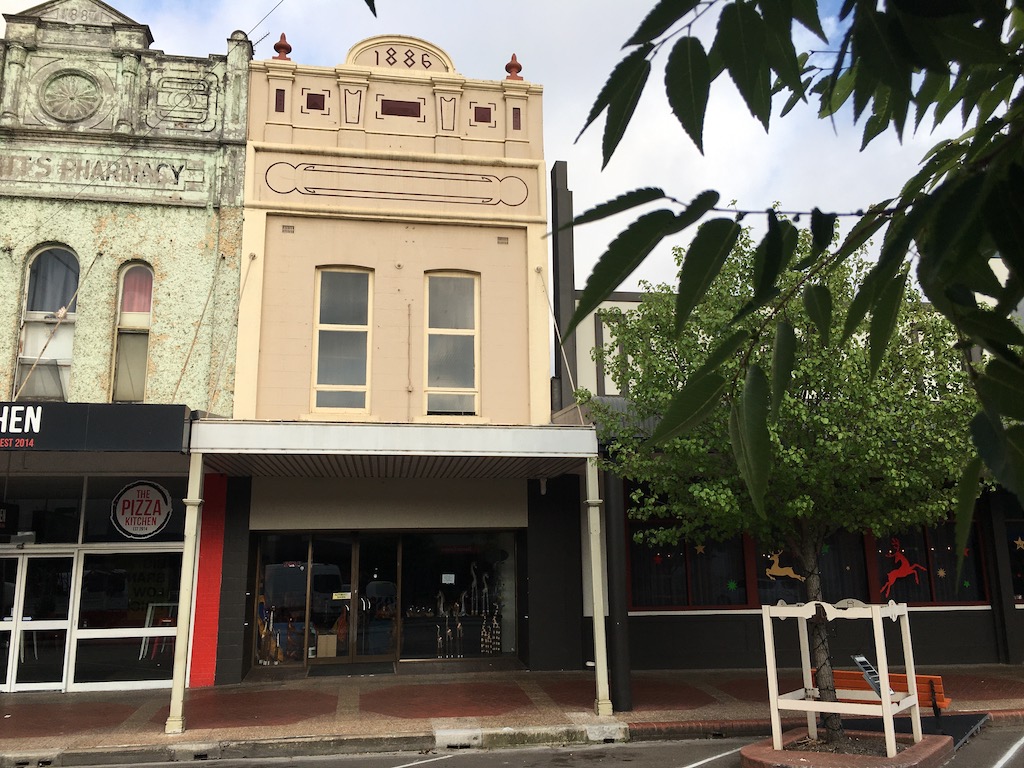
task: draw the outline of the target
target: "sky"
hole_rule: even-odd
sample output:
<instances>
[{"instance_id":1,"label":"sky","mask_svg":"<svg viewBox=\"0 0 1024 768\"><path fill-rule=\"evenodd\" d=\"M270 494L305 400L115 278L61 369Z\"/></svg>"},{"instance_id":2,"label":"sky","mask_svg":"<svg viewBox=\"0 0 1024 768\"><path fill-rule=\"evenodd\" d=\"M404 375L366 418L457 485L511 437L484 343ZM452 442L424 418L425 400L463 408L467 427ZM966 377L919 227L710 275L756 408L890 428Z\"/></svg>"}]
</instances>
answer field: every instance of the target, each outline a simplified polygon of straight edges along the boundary
<instances>
[{"instance_id":1,"label":"sky","mask_svg":"<svg viewBox=\"0 0 1024 768\"><path fill-rule=\"evenodd\" d=\"M782 210L856 211L895 194L915 170L920 158L940 137L929 132L930 120L900 144L891 130L859 152L862 125L852 125L849 113L834 122L818 119L814 108L802 105L782 119L775 110L768 135L749 112L726 74L714 83L705 123L703 156L696 150L668 107L657 62L628 132L607 167L601 171L602 117L576 141L594 99L623 54L622 45L653 5L653 0L445 0L376 0L376 19L362 0L113 0L107 3L137 22L150 26L156 48L171 54L204 56L225 53L230 32L240 28L253 40L256 60L274 57L273 45L283 31L293 48L289 58L300 64L331 66L344 62L348 50L361 40L380 34L404 34L428 40L449 53L459 73L471 79L503 79L512 52L523 66L521 77L544 88L545 157L548 168L557 160L565 160L577 214L633 188L658 186L677 199L687 201L705 189L719 190L723 206L734 200L740 209L762 210L777 202ZM607 244L639 214L630 212L576 230L576 284L581 287ZM620 288L636 291L640 280L674 283L675 267L666 242ZM0 13L15 13L35 5L31 0L0 0ZM796 39L797 51L824 48L820 41L801 31ZM709 48L715 21L707 18L697 30ZM837 19L822 14L825 31L835 31ZM692 227L670 243L684 246L693 233ZM827 9L837 4L829 0L820 4Z\"/></svg>"}]
</instances>

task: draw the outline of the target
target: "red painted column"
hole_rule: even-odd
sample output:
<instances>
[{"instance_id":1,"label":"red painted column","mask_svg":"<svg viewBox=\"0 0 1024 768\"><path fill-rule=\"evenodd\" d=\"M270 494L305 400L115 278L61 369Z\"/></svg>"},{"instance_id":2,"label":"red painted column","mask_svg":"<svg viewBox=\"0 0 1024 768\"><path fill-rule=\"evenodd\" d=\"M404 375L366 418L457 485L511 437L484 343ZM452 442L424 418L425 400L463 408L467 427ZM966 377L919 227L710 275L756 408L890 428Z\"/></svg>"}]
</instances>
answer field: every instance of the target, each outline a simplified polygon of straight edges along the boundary
<instances>
[{"instance_id":1,"label":"red painted column","mask_svg":"<svg viewBox=\"0 0 1024 768\"><path fill-rule=\"evenodd\" d=\"M225 526L226 488L226 476L211 474L204 477L203 503L198 547L199 557L196 579L196 592L192 639L192 651L189 686L193 688L213 686L215 679Z\"/></svg>"}]
</instances>

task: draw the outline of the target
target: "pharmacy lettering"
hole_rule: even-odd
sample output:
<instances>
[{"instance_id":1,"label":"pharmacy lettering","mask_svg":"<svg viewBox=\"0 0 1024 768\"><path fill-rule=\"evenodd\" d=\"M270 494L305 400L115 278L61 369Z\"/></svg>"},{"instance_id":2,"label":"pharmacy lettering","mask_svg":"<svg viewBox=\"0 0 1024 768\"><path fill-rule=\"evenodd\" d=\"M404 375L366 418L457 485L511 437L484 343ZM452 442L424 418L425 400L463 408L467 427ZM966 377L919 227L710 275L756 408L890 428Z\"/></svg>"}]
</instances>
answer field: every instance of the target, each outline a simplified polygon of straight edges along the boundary
<instances>
[{"instance_id":1,"label":"pharmacy lettering","mask_svg":"<svg viewBox=\"0 0 1024 768\"><path fill-rule=\"evenodd\" d=\"M146 481L138 481L128 485L119 492L112 502L111 513L111 522L120 533L127 538L137 540L147 539L156 535L165 528L171 517L172 507L169 492L159 485Z\"/></svg>"},{"instance_id":2,"label":"pharmacy lettering","mask_svg":"<svg viewBox=\"0 0 1024 768\"><path fill-rule=\"evenodd\" d=\"M42 183L80 185L100 184L119 187L168 189L181 188L188 182L202 180L202 171L195 180L194 173L186 160L174 158L81 155L42 150L34 153L11 151L0 155L0 180Z\"/></svg>"}]
</instances>

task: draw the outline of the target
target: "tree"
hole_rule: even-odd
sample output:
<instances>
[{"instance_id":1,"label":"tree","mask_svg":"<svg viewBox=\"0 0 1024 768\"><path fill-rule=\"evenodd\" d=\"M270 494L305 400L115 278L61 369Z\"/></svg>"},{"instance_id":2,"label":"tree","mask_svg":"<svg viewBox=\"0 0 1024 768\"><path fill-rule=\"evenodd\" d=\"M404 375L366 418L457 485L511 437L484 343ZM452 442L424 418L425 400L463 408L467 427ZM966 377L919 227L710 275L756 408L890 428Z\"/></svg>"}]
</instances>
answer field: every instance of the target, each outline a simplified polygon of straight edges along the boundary
<instances>
[{"instance_id":1,"label":"tree","mask_svg":"<svg viewBox=\"0 0 1024 768\"><path fill-rule=\"evenodd\" d=\"M785 548L798 560L808 601L824 599L818 559L827 538L839 530L884 535L946 519L955 503L953 483L968 445L967 426L974 408L970 382L955 348L958 339L952 327L910 288L896 307L892 337L896 348L874 369L871 339L862 325L841 345L834 343L866 267L859 254L816 278L810 295L831 296L835 306L830 314L814 304L789 305L778 322L768 306L751 312L733 324L732 319L752 298L747 274L758 262L756 248L746 229L682 331L675 326L676 292L666 284L650 288L636 310L607 312L612 341L596 353L628 399L625 411L582 391L581 398L594 417L608 450L603 468L633 481L632 516L661 522L646 529L644 537L654 543L728 538L747 531L772 552ZM696 427L661 441L654 450L648 425L672 406L674 394L701 379L700 370L713 365L728 378L747 374L740 408L728 393ZM742 485L729 444L735 421L756 405L769 411L766 434L774 461L763 492L764 509L761 515ZM812 649L820 687L835 701L826 622L812 622ZM775 380L771 402L760 366L791 353L796 359L772 373L792 376L787 386ZM709 359L710 341L727 337L735 339L721 348L736 350L718 364ZM826 717L827 734L835 740L841 733L838 715ZM784 271L778 281L783 290L800 280L800 273ZM797 258L806 258L812 247L808 235L796 247ZM750 392L761 391L759 404Z\"/></svg>"},{"instance_id":2,"label":"tree","mask_svg":"<svg viewBox=\"0 0 1024 768\"><path fill-rule=\"evenodd\" d=\"M973 446L963 452L958 511L959 542L965 541L983 462L1002 485L1024 500L1024 334L1013 318L1024 293L1024 0L842 0L840 37L831 53L797 54L793 42L793 24L800 24L828 44L814 0L659 0L626 43L627 54L613 70L585 121L584 131L606 110L602 154L606 165L627 128L651 71L651 59L666 51L665 95L685 134L700 148L711 83L727 72L753 115L768 130L773 107L784 97L781 118L800 100L817 97L821 118L863 121L863 147L890 127L899 135L919 127L930 110L935 125L957 115L967 130L960 137L938 143L923 160L920 171L890 198L868 205L841 244L831 247L837 213L810 212L811 252L797 258L794 236L770 209L766 214L766 234L758 245L746 283L750 300L736 314L764 311L783 324L789 307L802 303L816 307L815 325L832 327L835 306L845 312L835 337L848 342L869 315L869 371L877 372L894 331L911 269L930 302L955 327L979 408L969 427ZM742 229L734 216L705 218L719 209L719 192L705 191L685 205L658 187L630 191L576 218L578 225L660 201L665 207L642 214L609 245L588 280L572 325L592 311L662 241L700 223L683 260L675 312L676 333L687 325L732 251ZM731 447L755 508L765 510L772 450L767 436L769 409L753 399L781 397L776 388L789 381L784 360L771 356L778 373L771 382L725 376L728 354L692 374L670 405L655 439L667 438L700 422L728 390L740 415L731 431ZM873 235L884 231L878 261L858 277L852 301L837 302L824 275L843 266ZM713 12L720 14L711 48L691 34L694 20ZM791 264L799 276L791 283L779 283ZM726 353L737 340L730 335L719 350ZM986 352L982 363L969 353L975 347ZM1002 279L992 267L999 262L1009 274ZM745 360L758 360L750 340Z\"/></svg>"}]
</instances>

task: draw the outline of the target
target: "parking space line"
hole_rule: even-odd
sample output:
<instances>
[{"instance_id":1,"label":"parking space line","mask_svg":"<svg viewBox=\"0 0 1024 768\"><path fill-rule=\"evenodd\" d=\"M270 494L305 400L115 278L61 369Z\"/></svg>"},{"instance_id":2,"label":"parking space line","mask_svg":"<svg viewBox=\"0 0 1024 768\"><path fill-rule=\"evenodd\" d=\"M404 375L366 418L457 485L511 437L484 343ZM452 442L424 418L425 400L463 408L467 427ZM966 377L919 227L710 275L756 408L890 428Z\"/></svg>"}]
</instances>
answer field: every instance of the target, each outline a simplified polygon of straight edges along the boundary
<instances>
[{"instance_id":1,"label":"parking space line","mask_svg":"<svg viewBox=\"0 0 1024 768\"><path fill-rule=\"evenodd\" d=\"M396 766L393 768L411 768L415 766L423 765L429 763L442 760L446 760L455 756L453 755L446 755L437 757L421 760Z\"/></svg>"},{"instance_id":2,"label":"parking space line","mask_svg":"<svg viewBox=\"0 0 1024 768\"><path fill-rule=\"evenodd\" d=\"M681 766L680 768L697 768L697 766L701 766L740 751L743 747L739 747L704 759L697 762L691 763L685 766Z\"/></svg>"},{"instance_id":3,"label":"parking space line","mask_svg":"<svg viewBox=\"0 0 1024 768\"><path fill-rule=\"evenodd\" d=\"M1024 744L1024 737L1017 741L1004 755L999 762L994 765L993 768L1003 768L1010 763L1009 761Z\"/></svg>"}]
</instances>

